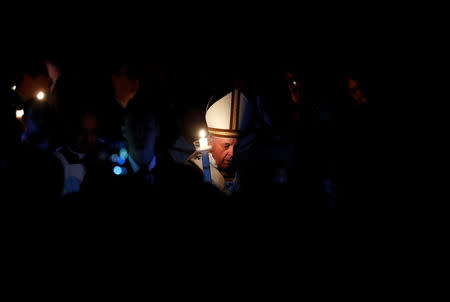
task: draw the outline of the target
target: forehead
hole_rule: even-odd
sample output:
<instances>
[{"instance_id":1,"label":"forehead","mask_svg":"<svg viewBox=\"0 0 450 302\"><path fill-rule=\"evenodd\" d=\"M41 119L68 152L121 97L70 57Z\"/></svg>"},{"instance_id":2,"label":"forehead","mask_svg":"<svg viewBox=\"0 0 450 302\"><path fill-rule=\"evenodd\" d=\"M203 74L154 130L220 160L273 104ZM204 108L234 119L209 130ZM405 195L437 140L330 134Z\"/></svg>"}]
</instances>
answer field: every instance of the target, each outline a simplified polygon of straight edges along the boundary
<instances>
[{"instance_id":1,"label":"forehead","mask_svg":"<svg viewBox=\"0 0 450 302\"><path fill-rule=\"evenodd\" d=\"M120 74L130 78L137 79L141 78L140 77L140 73L139 70L136 66L129 64L123 64L120 69Z\"/></svg>"},{"instance_id":2,"label":"forehead","mask_svg":"<svg viewBox=\"0 0 450 302\"><path fill-rule=\"evenodd\" d=\"M214 137L214 139L217 143L222 144L236 144L238 143L238 139L236 138L228 138Z\"/></svg>"}]
</instances>

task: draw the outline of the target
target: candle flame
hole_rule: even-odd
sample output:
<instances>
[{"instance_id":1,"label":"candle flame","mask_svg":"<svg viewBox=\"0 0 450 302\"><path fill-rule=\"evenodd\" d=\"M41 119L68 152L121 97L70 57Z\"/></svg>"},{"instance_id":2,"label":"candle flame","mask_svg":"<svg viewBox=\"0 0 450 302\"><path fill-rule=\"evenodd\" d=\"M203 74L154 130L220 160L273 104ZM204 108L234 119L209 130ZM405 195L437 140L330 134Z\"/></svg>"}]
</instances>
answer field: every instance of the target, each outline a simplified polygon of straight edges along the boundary
<instances>
[{"instance_id":1,"label":"candle flame","mask_svg":"<svg viewBox=\"0 0 450 302\"><path fill-rule=\"evenodd\" d=\"M205 138L206 136L206 134L205 130L202 129L200 132L200 136L201 138Z\"/></svg>"},{"instance_id":2,"label":"candle flame","mask_svg":"<svg viewBox=\"0 0 450 302\"><path fill-rule=\"evenodd\" d=\"M41 91L36 94L38 95L36 95L38 100L43 100L45 96L44 92Z\"/></svg>"}]
</instances>

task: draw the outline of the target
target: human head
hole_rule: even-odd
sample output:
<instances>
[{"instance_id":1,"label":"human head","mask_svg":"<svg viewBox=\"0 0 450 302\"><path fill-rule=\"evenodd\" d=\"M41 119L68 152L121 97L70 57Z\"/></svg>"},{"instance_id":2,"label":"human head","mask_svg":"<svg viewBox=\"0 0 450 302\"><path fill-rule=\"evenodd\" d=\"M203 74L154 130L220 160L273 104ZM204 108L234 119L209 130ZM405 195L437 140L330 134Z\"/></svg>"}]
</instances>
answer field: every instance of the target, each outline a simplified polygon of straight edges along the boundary
<instances>
[{"instance_id":1,"label":"human head","mask_svg":"<svg viewBox=\"0 0 450 302\"><path fill-rule=\"evenodd\" d=\"M244 94L237 88L234 89L211 105L207 110L205 118L208 126L208 130L210 137L210 143L212 147L211 153L218 167L222 169L230 169L236 166L236 162L240 151L244 141L249 141L249 138L252 137L251 129L254 116L254 110L252 105Z\"/></svg>"},{"instance_id":2,"label":"human head","mask_svg":"<svg viewBox=\"0 0 450 302\"><path fill-rule=\"evenodd\" d=\"M286 67L284 71L284 77L287 83L287 86L289 93L290 100L294 103L300 105L304 103L304 97L305 99L304 90L304 76L302 72L298 68L294 67Z\"/></svg>"},{"instance_id":3,"label":"human head","mask_svg":"<svg viewBox=\"0 0 450 302\"><path fill-rule=\"evenodd\" d=\"M237 155L238 149L238 145L239 141L238 138L225 138L210 136L209 141L212 147L211 153L213 157L218 168L225 170L234 168L236 164Z\"/></svg>"},{"instance_id":4,"label":"human head","mask_svg":"<svg viewBox=\"0 0 450 302\"><path fill-rule=\"evenodd\" d=\"M59 55L51 53L47 54L44 60L44 63L46 67L48 74L52 81L56 81L56 80L60 75L62 73L63 67L63 61L62 59Z\"/></svg>"},{"instance_id":5,"label":"human head","mask_svg":"<svg viewBox=\"0 0 450 302\"><path fill-rule=\"evenodd\" d=\"M91 150L95 150L97 146L97 142L99 125L98 117L97 113L91 110L86 110L81 112L78 123L78 127L75 129L77 133L74 133L74 139L76 139L75 146L79 152L83 152L85 153Z\"/></svg>"},{"instance_id":6,"label":"human head","mask_svg":"<svg viewBox=\"0 0 450 302\"><path fill-rule=\"evenodd\" d=\"M26 108L23 120L25 126L25 130L22 135L22 140L43 150L47 150L53 147L52 145L54 137L54 131L56 123L56 114L53 108L48 103L44 102L34 101Z\"/></svg>"},{"instance_id":7,"label":"human head","mask_svg":"<svg viewBox=\"0 0 450 302\"><path fill-rule=\"evenodd\" d=\"M127 141L130 156L140 165L143 166L150 163L153 158L156 154L156 142L160 132L160 126L154 113L148 108L136 102L127 107L127 111L124 117L122 128L122 133Z\"/></svg>"},{"instance_id":8,"label":"human head","mask_svg":"<svg viewBox=\"0 0 450 302\"><path fill-rule=\"evenodd\" d=\"M116 65L112 70L111 77L115 95L115 97L125 104L128 104L130 100L134 98L139 90L140 86L140 74L137 68L134 64L125 63L121 63Z\"/></svg>"}]
</instances>

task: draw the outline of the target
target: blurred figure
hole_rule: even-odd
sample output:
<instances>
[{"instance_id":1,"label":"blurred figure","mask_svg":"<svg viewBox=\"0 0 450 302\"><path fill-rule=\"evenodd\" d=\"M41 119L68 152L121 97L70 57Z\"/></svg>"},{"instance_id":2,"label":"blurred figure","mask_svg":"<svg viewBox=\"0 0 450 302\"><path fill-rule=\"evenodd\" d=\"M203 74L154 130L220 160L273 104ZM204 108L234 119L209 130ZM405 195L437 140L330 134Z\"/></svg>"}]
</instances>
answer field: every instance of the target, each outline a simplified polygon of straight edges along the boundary
<instances>
[{"instance_id":1,"label":"blurred figure","mask_svg":"<svg viewBox=\"0 0 450 302\"><path fill-rule=\"evenodd\" d=\"M136 173L141 172L149 176L159 162L156 149L156 141L160 134L160 126L153 112L145 110L133 110L133 108L126 113L122 129L123 135L128 143L128 161L130 164L131 169L130 173ZM154 182L153 176L149 178Z\"/></svg>"},{"instance_id":2,"label":"blurred figure","mask_svg":"<svg viewBox=\"0 0 450 302\"><path fill-rule=\"evenodd\" d=\"M368 104L368 101L361 88L359 80L353 75L347 75L346 77L349 93L352 98L354 102L354 106L359 106Z\"/></svg>"},{"instance_id":3,"label":"blurred figure","mask_svg":"<svg viewBox=\"0 0 450 302\"><path fill-rule=\"evenodd\" d=\"M284 75L287 82L287 84L291 101L296 104L304 105L305 99L304 90L304 75L303 73L290 68L286 68L284 72L286 73Z\"/></svg>"},{"instance_id":4,"label":"blurred figure","mask_svg":"<svg viewBox=\"0 0 450 302\"><path fill-rule=\"evenodd\" d=\"M32 99L36 98L39 92L43 92L44 96L48 94L51 82L51 79L48 75L44 65L43 65L38 62L34 62L24 61L22 69L20 66L18 72L16 72L16 76L11 88L12 94L18 99L14 100L19 104L21 103L23 104Z\"/></svg>"},{"instance_id":5,"label":"blurred figure","mask_svg":"<svg viewBox=\"0 0 450 302\"><path fill-rule=\"evenodd\" d=\"M333 169L332 135L330 131L333 127L325 102L326 98L320 89L325 89L325 83L317 82L320 78L317 74L303 68L301 64L294 62L291 64L281 65L267 77L267 83L264 88L266 107L271 118L272 124L265 146L259 150L257 154L259 159L267 159L263 167L253 162L253 170L258 174L266 174L272 178L272 182L262 179L268 188L272 185L272 192L282 199L292 200L293 196L298 206L304 208L326 208L332 206L334 198L327 193L326 186L333 187L330 183L329 176Z\"/></svg>"},{"instance_id":6,"label":"blurred figure","mask_svg":"<svg viewBox=\"0 0 450 302\"><path fill-rule=\"evenodd\" d=\"M328 82L324 80L328 75L323 71L307 72L294 64L284 68L284 75L289 97L288 111L292 112L287 115L289 122L286 129L289 136L285 141L290 151L290 163L286 171L287 183L291 190L297 191L301 187L299 196L306 207L316 209L334 208L337 192L335 174L336 147L334 137L335 122L332 118L328 104L330 100L326 92L328 88Z\"/></svg>"},{"instance_id":7,"label":"blurred figure","mask_svg":"<svg viewBox=\"0 0 450 302\"><path fill-rule=\"evenodd\" d=\"M157 140L160 134L160 126L155 114L146 106L140 102L135 102L127 107L124 113L123 122L121 129L123 137L126 139L127 147L123 147L116 151L113 151L108 148L108 157L103 160L97 161L96 165L92 165L87 172L81 189L85 194L92 195L102 194L107 198L117 200L126 196L136 199L141 195L149 194L160 180L159 176L162 168L167 157L161 156L157 146Z\"/></svg>"},{"instance_id":8,"label":"blurred figure","mask_svg":"<svg viewBox=\"0 0 450 302\"><path fill-rule=\"evenodd\" d=\"M306 85L305 72L300 67L292 65L284 66L283 73L284 86L282 89L287 92L287 100L282 107L283 113L283 118L286 119L286 128L293 130L308 119L310 118L310 110L313 103L312 96L305 94L310 86ZM288 133L292 133L289 130Z\"/></svg>"},{"instance_id":9,"label":"blurred figure","mask_svg":"<svg viewBox=\"0 0 450 302\"><path fill-rule=\"evenodd\" d=\"M111 85L111 95L103 100L100 105L102 114L100 124L100 136L112 145L117 144L117 146L111 148L119 149L124 146L123 143L125 140L121 128L126 109L128 105L136 96L140 88L140 84L141 72L135 64L123 62L117 62L111 68L109 78Z\"/></svg>"},{"instance_id":10,"label":"blurred figure","mask_svg":"<svg viewBox=\"0 0 450 302\"><path fill-rule=\"evenodd\" d=\"M335 113L337 121L337 140L339 143L339 156L338 167L340 171L338 181L342 190L337 202L339 207L347 209L365 209L381 205L380 201L373 200L375 189L373 186L374 181L373 166L376 161L374 138L373 116L371 110L371 105L374 94L368 78L359 72L348 72L344 74L340 74L336 81L335 98Z\"/></svg>"},{"instance_id":11,"label":"blurred figure","mask_svg":"<svg viewBox=\"0 0 450 302\"><path fill-rule=\"evenodd\" d=\"M56 140L58 145L64 145L68 143L66 133L73 131L72 127L78 123L77 119L82 111L88 97L86 94L86 83L77 78L73 70L70 70L65 57L55 51L53 51L46 54L44 61L48 74L52 80L48 102L53 106L57 116L57 127Z\"/></svg>"},{"instance_id":12,"label":"blurred figure","mask_svg":"<svg viewBox=\"0 0 450 302\"><path fill-rule=\"evenodd\" d=\"M59 93L61 88L63 84L63 81L59 79L62 73L62 64L60 60L56 57L50 55L45 58L44 61L48 74L51 80L50 92L52 96L51 102L57 102L58 100L57 94Z\"/></svg>"},{"instance_id":13,"label":"blurred figure","mask_svg":"<svg viewBox=\"0 0 450 302\"><path fill-rule=\"evenodd\" d=\"M46 95L50 85L50 79L47 74L45 67L38 58L25 58L14 66L13 80L8 90L8 95L2 98L2 110L0 119L5 133L2 137L3 144L0 153L1 177L2 189L6 198L11 198L17 206L37 204L39 200L47 202L58 200L62 187L62 168L52 155L50 150L52 146L52 131L54 127L54 113L48 105Z\"/></svg>"},{"instance_id":14,"label":"blurred figure","mask_svg":"<svg viewBox=\"0 0 450 302\"><path fill-rule=\"evenodd\" d=\"M56 137L57 117L53 106L52 106L47 102L35 99L37 100L31 100L22 118L24 125L24 131L22 135L22 142L26 144L32 145L37 148L47 152L53 152L56 147Z\"/></svg>"},{"instance_id":15,"label":"blurred figure","mask_svg":"<svg viewBox=\"0 0 450 302\"><path fill-rule=\"evenodd\" d=\"M85 178L80 191L88 196L104 200L116 201L121 203L125 200L131 203L142 201L142 205L151 202L171 201L177 203L181 201L186 202L186 198L193 195L197 192L198 186L202 186L202 178L183 165L175 164L165 150L161 148L159 142L161 132L160 123L152 108L139 101L130 103L126 110L122 130L123 135L127 142L127 148L122 148L116 153L110 155L107 160L100 162L98 166L87 171ZM208 194L207 188L204 194Z\"/></svg>"},{"instance_id":16,"label":"blurred figure","mask_svg":"<svg viewBox=\"0 0 450 302\"><path fill-rule=\"evenodd\" d=\"M85 110L79 118L79 122L77 126L75 126L72 132L67 134L70 138L67 144L58 148L55 153L55 155L61 162L64 167L64 187L62 192L62 196L79 192L81 184L82 183L92 157L97 158L100 154L100 152L106 152L104 144L98 137L98 129L99 127L97 114L93 111L89 110Z\"/></svg>"},{"instance_id":17,"label":"blurred figure","mask_svg":"<svg viewBox=\"0 0 450 302\"><path fill-rule=\"evenodd\" d=\"M22 119L30 104L39 97L41 101L48 101L48 92L51 81L47 73L44 65L37 59L33 59L25 59L19 63L15 67L13 78L7 92L2 97L2 110L4 117L8 122L11 136L12 134L16 139L16 141L20 141L25 126Z\"/></svg>"},{"instance_id":18,"label":"blurred figure","mask_svg":"<svg viewBox=\"0 0 450 302\"><path fill-rule=\"evenodd\" d=\"M11 191L15 199L27 204L32 203L56 201L59 199L62 190L63 178L63 168L57 158L52 154L54 145L55 114L53 108L47 103L35 100L30 103L22 118L24 123L24 130L21 143L15 146L14 151L10 153L7 159L5 175L7 179L3 183L7 189Z\"/></svg>"}]
</instances>

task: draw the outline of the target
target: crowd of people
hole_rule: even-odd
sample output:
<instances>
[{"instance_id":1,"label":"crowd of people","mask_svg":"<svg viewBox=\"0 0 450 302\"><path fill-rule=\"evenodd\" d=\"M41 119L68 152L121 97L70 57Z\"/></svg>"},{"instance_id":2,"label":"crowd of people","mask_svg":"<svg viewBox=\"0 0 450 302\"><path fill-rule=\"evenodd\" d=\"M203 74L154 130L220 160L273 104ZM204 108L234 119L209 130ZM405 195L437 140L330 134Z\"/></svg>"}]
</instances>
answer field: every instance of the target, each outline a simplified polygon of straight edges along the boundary
<instances>
[{"instance_id":1,"label":"crowd of people","mask_svg":"<svg viewBox=\"0 0 450 302\"><path fill-rule=\"evenodd\" d=\"M15 61L2 80L1 113L2 144L0 159L2 193L11 205L16 199L30 203L55 202L79 209L83 206L96 209L113 205L139 211L143 205L150 207L197 208L230 211L255 209L316 210L367 208L371 206L370 155L372 128L370 107L377 97L370 75L361 70L315 70L298 61L250 68L246 66L165 66L122 57L105 60L90 69L91 63L79 66L64 56L49 53L42 56ZM206 149L201 147L200 130L205 132Z\"/></svg>"}]
</instances>

